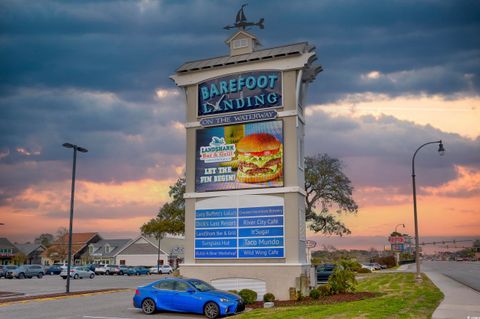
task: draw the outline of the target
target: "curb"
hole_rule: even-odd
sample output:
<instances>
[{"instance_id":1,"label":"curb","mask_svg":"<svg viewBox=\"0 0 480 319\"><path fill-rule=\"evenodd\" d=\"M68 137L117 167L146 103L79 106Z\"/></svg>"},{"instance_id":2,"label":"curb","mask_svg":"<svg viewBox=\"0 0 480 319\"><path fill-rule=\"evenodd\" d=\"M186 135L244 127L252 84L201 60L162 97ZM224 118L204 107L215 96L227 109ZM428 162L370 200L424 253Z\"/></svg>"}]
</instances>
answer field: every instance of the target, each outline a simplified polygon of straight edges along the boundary
<instances>
[{"instance_id":1,"label":"curb","mask_svg":"<svg viewBox=\"0 0 480 319\"><path fill-rule=\"evenodd\" d=\"M78 291L67 293L59 293L45 294L29 296L15 297L8 297L0 299L0 305L11 303L27 301L36 300L55 298L79 296L84 295L104 293L109 293L127 291L132 289L128 288L112 288L110 289L89 290L83 291Z\"/></svg>"}]
</instances>

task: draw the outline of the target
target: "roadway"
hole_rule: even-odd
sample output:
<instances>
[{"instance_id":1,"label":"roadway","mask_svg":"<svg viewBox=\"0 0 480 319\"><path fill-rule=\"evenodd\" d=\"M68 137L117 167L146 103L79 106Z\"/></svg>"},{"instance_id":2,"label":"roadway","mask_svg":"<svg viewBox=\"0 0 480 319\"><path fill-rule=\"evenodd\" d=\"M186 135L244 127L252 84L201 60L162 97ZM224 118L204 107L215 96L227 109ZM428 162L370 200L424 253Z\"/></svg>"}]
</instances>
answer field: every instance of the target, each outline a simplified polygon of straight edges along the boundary
<instances>
[{"instance_id":1,"label":"roadway","mask_svg":"<svg viewBox=\"0 0 480 319\"><path fill-rule=\"evenodd\" d=\"M440 273L477 291L480 292L480 262L469 262L461 261L463 262L451 261L422 261L421 266L421 272L435 272ZM408 271L415 271L415 264L408 264Z\"/></svg>"}]
</instances>

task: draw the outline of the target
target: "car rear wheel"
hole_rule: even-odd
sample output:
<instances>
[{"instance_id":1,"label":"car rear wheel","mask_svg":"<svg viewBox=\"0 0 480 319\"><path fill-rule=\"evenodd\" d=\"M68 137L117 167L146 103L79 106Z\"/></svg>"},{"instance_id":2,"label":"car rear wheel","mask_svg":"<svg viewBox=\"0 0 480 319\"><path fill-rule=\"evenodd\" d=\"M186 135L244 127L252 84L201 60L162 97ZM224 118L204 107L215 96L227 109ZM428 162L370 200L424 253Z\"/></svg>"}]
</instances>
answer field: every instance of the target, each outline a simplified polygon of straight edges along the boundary
<instances>
[{"instance_id":1,"label":"car rear wheel","mask_svg":"<svg viewBox=\"0 0 480 319\"><path fill-rule=\"evenodd\" d=\"M24 279L25 278L25 274L24 273L20 273L18 276L19 279Z\"/></svg>"},{"instance_id":2,"label":"car rear wheel","mask_svg":"<svg viewBox=\"0 0 480 319\"><path fill-rule=\"evenodd\" d=\"M204 310L204 314L207 318L212 319L218 318L219 314L219 309L218 305L214 302L209 302L205 305Z\"/></svg>"},{"instance_id":3,"label":"car rear wheel","mask_svg":"<svg viewBox=\"0 0 480 319\"><path fill-rule=\"evenodd\" d=\"M78 279L79 277L78 273L77 275L76 273L73 277L74 279Z\"/></svg>"},{"instance_id":4,"label":"car rear wheel","mask_svg":"<svg viewBox=\"0 0 480 319\"><path fill-rule=\"evenodd\" d=\"M37 278L41 279L43 277L43 273L39 273L37 276Z\"/></svg>"},{"instance_id":5,"label":"car rear wheel","mask_svg":"<svg viewBox=\"0 0 480 319\"><path fill-rule=\"evenodd\" d=\"M144 313L149 315L154 313L156 308L154 301L152 299L146 298L142 303L142 310Z\"/></svg>"},{"instance_id":6,"label":"car rear wheel","mask_svg":"<svg viewBox=\"0 0 480 319\"><path fill-rule=\"evenodd\" d=\"M94 274L90 274L89 278L92 279L96 276Z\"/></svg>"},{"instance_id":7,"label":"car rear wheel","mask_svg":"<svg viewBox=\"0 0 480 319\"><path fill-rule=\"evenodd\" d=\"M108 270L105 272L105 275L109 275L110 274Z\"/></svg>"}]
</instances>

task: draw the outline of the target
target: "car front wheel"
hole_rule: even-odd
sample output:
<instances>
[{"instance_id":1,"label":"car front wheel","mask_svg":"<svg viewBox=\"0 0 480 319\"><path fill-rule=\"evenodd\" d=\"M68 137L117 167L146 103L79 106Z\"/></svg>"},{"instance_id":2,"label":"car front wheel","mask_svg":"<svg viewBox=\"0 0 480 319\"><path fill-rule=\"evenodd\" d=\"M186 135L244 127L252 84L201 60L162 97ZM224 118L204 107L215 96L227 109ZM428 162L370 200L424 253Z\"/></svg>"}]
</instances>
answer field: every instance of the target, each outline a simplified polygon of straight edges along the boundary
<instances>
[{"instance_id":1,"label":"car front wheel","mask_svg":"<svg viewBox=\"0 0 480 319\"><path fill-rule=\"evenodd\" d=\"M94 274L90 274L89 278L92 279L96 276Z\"/></svg>"},{"instance_id":2,"label":"car front wheel","mask_svg":"<svg viewBox=\"0 0 480 319\"><path fill-rule=\"evenodd\" d=\"M25 278L25 274L21 273L18 275L19 280L20 279L24 279Z\"/></svg>"},{"instance_id":3,"label":"car front wheel","mask_svg":"<svg viewBox=\"0 0 480 319\"><path fill-rule=\"evenodd\" d=\"M154 301L152 299L146 298L142 303L142 310L144 313L149 315L154 313L156 308Z\"/></svg>"},{"instance_id":4,"label":"car front wheel","mask_svg":"<svg viewBox=\"0 0 480 319\"><path fill-rule=\"evenodd\" d=\"M77 275L76 273L73 277L74 279L78 279L79 277L78 273Z\"/></svg>"},{"instance_id":5,"label":"car front wheel","mask_svg":"<svg viewBox=\"0 0 480 319\"><path fill-rule=\"evenodd\" d=\"M207 318L212 319L218 318L219 314L219 308L217 304L213 302L209 302L205 305L204 309L204 313Z\"/></svg>"},{"instance_id":6,"label":"car front wheel","mask_svg":"<svg viewBox=\"0 0 480 319\"><path fill-rule=\"evenodd\" d=\"M39 273L37 276L37 278L41 279L43 277L43 273Z\"/></svg>"}]
</instances>

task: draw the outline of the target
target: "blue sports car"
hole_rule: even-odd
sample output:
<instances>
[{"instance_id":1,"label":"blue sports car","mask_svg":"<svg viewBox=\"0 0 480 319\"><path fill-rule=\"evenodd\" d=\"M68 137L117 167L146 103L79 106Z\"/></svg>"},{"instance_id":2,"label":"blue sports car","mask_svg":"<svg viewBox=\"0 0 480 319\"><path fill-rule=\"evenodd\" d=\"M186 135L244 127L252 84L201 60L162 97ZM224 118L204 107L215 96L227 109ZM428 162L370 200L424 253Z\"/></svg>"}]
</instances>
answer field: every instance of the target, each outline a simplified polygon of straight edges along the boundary
<instances>
[{"instance_id":1,"label":"blue sports car","mask_svg":"<svg viewBox=\"0 0 480 319\"><path fill-rule=\"evenodd\" d=\"M222 316L233 314L243 311L245 308L242 298L238 295L216 289L207 283L198 279L164 278L142 287L138 287L133 298L133 305L137 308L141 308L145 314L151 314L158 310L178 312L183 312L204 314L208 318L216 318Z\"/></svg>"}]
</instances>

